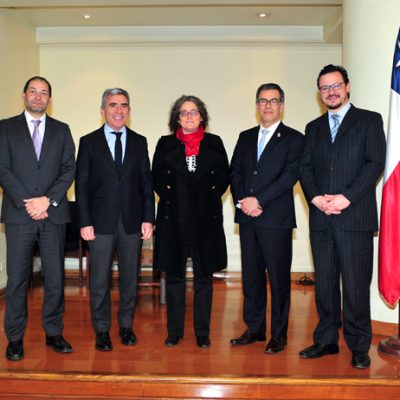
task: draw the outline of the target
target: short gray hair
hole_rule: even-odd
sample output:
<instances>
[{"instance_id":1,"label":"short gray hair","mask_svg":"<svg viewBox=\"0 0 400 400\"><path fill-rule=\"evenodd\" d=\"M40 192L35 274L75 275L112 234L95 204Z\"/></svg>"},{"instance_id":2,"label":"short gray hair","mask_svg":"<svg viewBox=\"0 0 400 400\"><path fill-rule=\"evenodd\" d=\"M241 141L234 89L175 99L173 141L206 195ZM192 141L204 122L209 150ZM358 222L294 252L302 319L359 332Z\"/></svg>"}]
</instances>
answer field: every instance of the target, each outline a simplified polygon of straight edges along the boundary
<instances>
[{"instance_id":1,"label":"short gray hair","mask_svg":"<svg viewBox=\"0 0 400 400\"><path fill-rule=\"evenodd\" d=\"M101 109L104 109L108 98L111 95L123 95L127 98L128 102L128 106L130 107L130 99L129 95L127 91L121 88L110 88L105 90L102 96L101 107Z\"/></svg>"}]
</instances>

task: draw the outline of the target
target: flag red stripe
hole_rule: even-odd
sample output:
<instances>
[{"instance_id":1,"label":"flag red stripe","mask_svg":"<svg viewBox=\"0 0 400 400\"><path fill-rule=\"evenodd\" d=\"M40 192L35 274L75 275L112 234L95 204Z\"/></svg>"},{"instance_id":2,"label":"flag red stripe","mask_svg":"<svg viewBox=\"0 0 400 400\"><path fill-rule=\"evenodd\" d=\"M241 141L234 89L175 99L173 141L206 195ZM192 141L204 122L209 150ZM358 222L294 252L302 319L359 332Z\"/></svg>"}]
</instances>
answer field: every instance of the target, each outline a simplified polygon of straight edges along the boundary
<instances>
[{"instance_id":1,"label":"flag red stripe","mask_svg":"<svg viewBox=\"0 0 400 400\"><path fill-rule=\"evenodd\" d=\"M391 175L385 183L383 190L380 227L379 250L379 288L380 292L387 302L394 306L400 297L400 273L399 269L400 261L400 164L397 164Z\"/></svg>"}]
</instances>

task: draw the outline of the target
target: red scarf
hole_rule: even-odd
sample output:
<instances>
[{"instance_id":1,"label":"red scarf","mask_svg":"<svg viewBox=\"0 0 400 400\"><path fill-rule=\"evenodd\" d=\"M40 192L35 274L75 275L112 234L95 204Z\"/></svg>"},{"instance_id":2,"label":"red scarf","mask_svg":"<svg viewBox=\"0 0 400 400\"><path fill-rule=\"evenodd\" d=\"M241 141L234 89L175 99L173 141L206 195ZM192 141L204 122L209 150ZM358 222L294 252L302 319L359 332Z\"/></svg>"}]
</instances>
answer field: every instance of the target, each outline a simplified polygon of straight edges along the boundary
<instances>
[{"instance_id":1,"label":"red scarf","mask_svg":"<svg viewBox=\"0 0 400 400\"><path fill-rule=\"evenodd\" d=\"M201 124L196 131L192 133L186 134L183 131L181 127L178 128L176 134L177 139L183 143L185 147L185 155L188 157L194 155L198 156L199 154L200 143L204 137L204 129Z\"/></svg>"}]
</instances>

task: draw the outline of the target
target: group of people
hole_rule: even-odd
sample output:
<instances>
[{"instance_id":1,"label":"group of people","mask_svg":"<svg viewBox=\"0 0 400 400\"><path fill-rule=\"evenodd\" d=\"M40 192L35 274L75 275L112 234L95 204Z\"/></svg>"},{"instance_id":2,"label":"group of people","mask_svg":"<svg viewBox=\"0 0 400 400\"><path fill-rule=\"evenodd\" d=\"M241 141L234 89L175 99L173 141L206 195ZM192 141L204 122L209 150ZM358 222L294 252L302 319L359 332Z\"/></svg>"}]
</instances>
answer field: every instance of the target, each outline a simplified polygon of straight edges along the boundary
<instances>
[{"instance_id":1,"label":"group of people","mask_svg":"<svg viewBox=\"0 0 400 400\"><path fill-rule=\"evenodd\" d=\"M316 277L315 293L319 322L314 332L313 345L299 352L301 358L315 358L338 353L339 329L343 323L343 335L352 353L351 364L358 369L370 366L368 353L371 342L370 289L373 261L373 235L377 228L376 184L383 172L385 160L385 138L381 115L357 108L349 102L350 86L348 75L343 67L329 64L320 71L317 81L319 93L327 112L307 125L305 136L281 122L286 96L278 83L261 84L256 93L256 108L260 125L240 133L230 165L221 137L207 132L209 116L205 104L197 97L184 95L177 99L170 110L169 134L159 139L150 168L146 138L125 126L130 114L129 92L119 88L104 90L100 111L106 122L103 126L81 138L76 164L74 143L68 126L45 114L52 96L50 82L38 75L29 79L22 92L26 110L20 115L0 121L0 185L3 189L1 222L5 223L7 246L7 281L4 325L8 341L5 357L14 361L24 358L23 339L27 322L27 295L34 245L39 243L44 289L42 320L46 344L59 353L72 353L72 345L62 336L64 304L63 278L65 227L69 219L66 193L74 179L81 237L89 243L91 261L90 290L91 317L95 335L95 349L109 352L113 347L109 332L111 324L110 279L114 251L118 258L120 300L117 317L121 343L128 346L138 343L133 328L138 272L142 240L151 238L155 231L154 268L166 272L167 330L166 346L177 346L184 335L187 258L192 259L194 282L194 329L197 345L202 348L209 348L214 273L227 267L227 251L223 224L222 197L230 184L235 210L235 222L239 224L241 243L244 333L230 341L233 347L266 340L267 275L271 291L271 315L270 338L264 352L271 355L283 351L286 345L290 304L290 273L292 258L292 231L296 226L293 187L299 179L310 209L310 237ZM155 220L154 191L159 201Z\"/></svg>"}]
</instances>

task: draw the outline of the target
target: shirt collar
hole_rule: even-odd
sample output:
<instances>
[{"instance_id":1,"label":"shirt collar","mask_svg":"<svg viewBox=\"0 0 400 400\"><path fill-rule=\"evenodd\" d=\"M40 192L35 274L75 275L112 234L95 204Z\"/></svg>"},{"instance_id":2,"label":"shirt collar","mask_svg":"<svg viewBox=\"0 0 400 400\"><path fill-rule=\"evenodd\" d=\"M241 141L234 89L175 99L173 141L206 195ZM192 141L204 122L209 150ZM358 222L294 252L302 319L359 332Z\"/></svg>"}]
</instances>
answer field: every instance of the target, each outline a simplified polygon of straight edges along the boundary
<instances>
[{"instance_id":1,"label":"shirt collar","mask_svg":"<svg viewBox=\"0 0 400 400\"><path fill-rule=\"evenodd\" d=\"M259 134L260 132L261 134L261 130L264 129L268 129L269 133L269 135L273 135L277 128L281 122L281 120L279 120L267 128L263 126L260 124Z\"/></svg>"},{"instance_id":2,"label":"shirt collar","mask_svg":"<svg viewBox=\"0 0 400 400\"><path fill-rule=\"evenodd\" d=\"M348 102L338 111L336 113L330 110L328 112L330 118L333 114L339 115L340 118L339 121L342 121L345 116L350 108L352 103Z\"/></svg>"}]
</instances>

